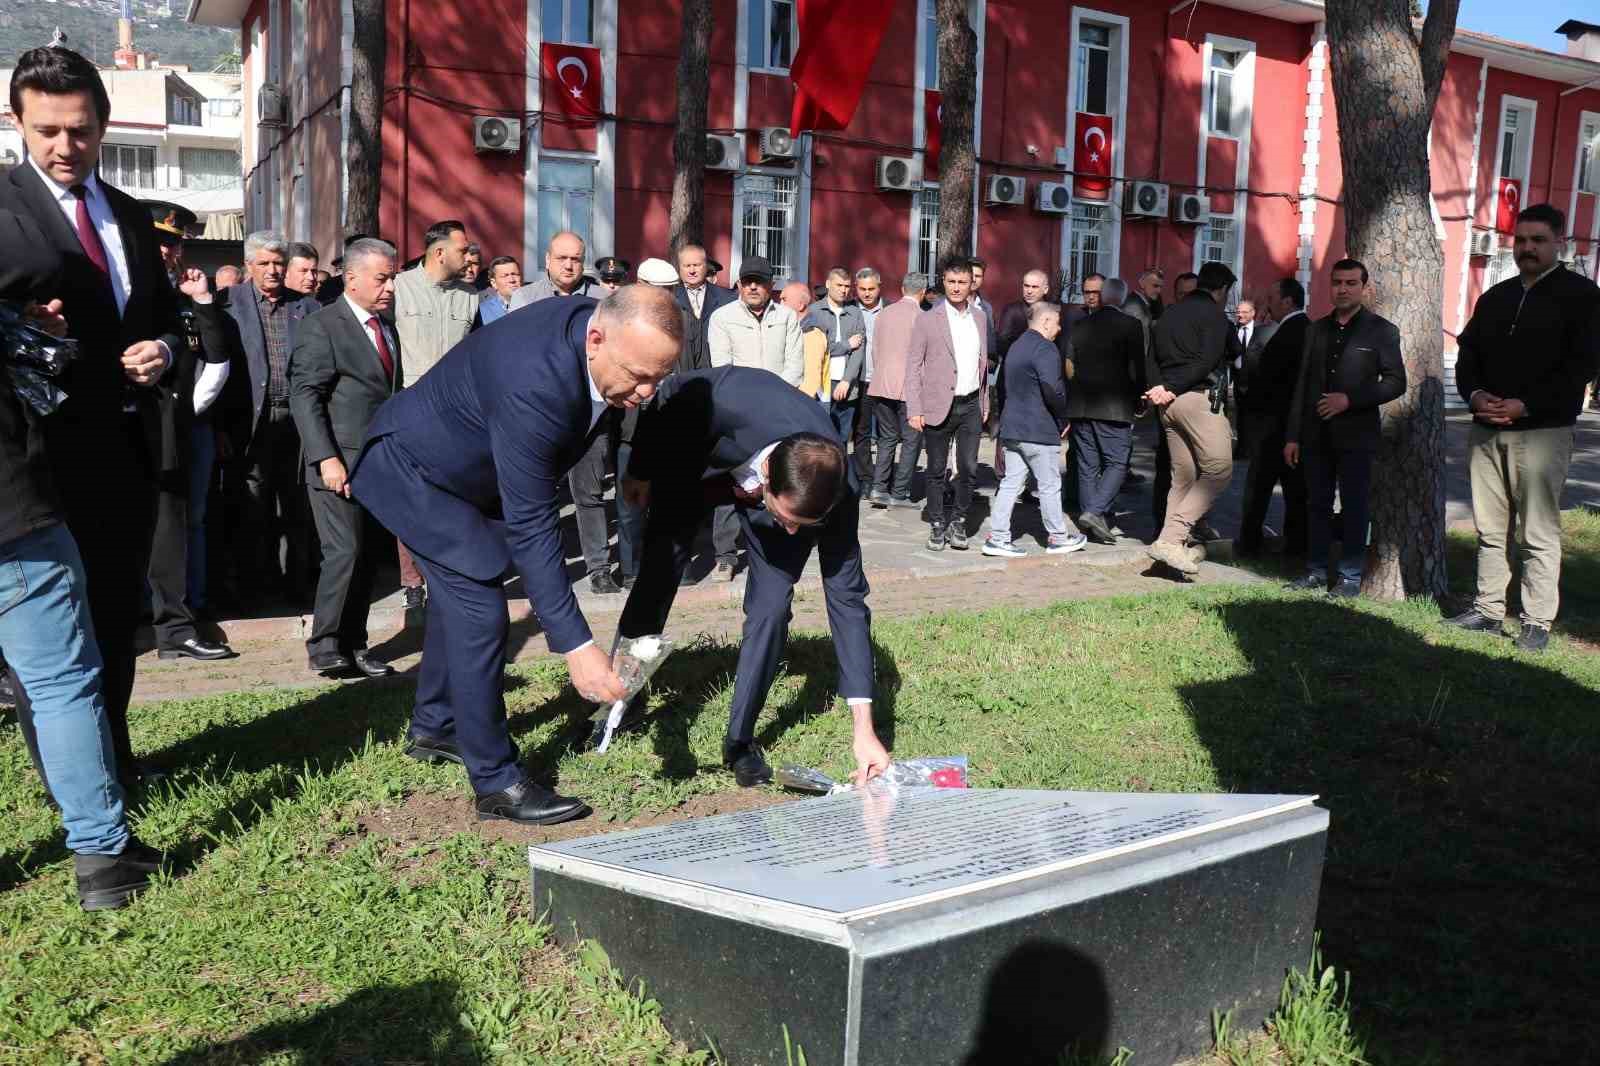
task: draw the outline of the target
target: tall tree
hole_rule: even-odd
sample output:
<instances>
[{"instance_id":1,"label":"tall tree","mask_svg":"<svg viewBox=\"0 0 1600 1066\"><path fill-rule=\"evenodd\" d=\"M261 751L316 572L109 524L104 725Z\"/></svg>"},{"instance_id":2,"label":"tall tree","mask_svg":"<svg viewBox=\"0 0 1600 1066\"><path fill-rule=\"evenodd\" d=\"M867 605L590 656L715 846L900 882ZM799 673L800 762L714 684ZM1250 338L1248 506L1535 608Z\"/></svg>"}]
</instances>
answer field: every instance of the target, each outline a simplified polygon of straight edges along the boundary
<instances>
[{"instance_id":1,"label":"tall tree","mask_svg":"<svg viewBox=\"0 0 1600 1066\"><path fill-rule=\"evenodd\" d=\"M669 215L669 246L675 252L683 243L703 243L704 213L704 171L709 88L709 46L712 23L711 0L682 0L682 29L677 76L677 127L673 143L674 175Z\"/></svg>"},{"instance_id":2,"label":"tall tree","mask_svg":"<svg viewBox=\"0 0 1600 1066\"><path fill-rule=\"evenodd\" d=\"M353 51L346 216L344 222L345 234L377 235L380 231L379 212L381 191L383 102L385 81L386 45L385 0L353 0Z\"/></svg>"},{"instance_id":3,"label":"tall tree","mask_svg":"<svg viewBox=\"0 0 1600 1066\"><path fill-rule=\"evenodd\" d=\"M938 62L942 112L939 159L940 195L937 243L940 256L972 252L973 199L977 172L976 147L974 139L977 65L977 38L968 18L968 0L936 0Z\"/></svg>"},{"instance_id":4,"label":"tall tree","mask_svg":"<svg viewBox=\"0 0 1600 1066\"><path fill-rule=\"evenodd\" d=\"M1383 409L1383 439L1375 465L1372 504L1372 537L1363 590L1379 598L1443 594L1446 588L1442 256L1431 213L1428 137L1458 12L1459 0L1431 0L1419 40L1408 0L1341 0L1326 6L1327 32L1341 153L1347 253L1367 264L1374 284L1375 310L1398 325L1408 380L1406 393Z\"/></svg>"}]
</instances>

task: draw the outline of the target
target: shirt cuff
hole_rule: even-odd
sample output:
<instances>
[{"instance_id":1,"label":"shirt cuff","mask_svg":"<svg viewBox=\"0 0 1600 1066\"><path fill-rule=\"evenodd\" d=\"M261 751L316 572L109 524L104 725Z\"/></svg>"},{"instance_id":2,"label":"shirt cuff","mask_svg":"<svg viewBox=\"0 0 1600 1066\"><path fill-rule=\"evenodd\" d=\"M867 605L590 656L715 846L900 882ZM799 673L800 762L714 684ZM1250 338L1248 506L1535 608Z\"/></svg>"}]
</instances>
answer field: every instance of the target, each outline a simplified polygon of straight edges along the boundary
<instances>
[{"instance_id":1,"label":"shirt cuff","mask_svg":"<svg viewBox=\"0 0 1600 1066\"><path fill-rule=\"evenodd\" d=\"M595 642L592 638L579 645L561 654L569 655L584 649L595 644Z\"/></svg>"},{"instance_id":2,"label":"shirt cuff","mask_svg":"<svg viewBox=\"0 0 1600 1066\"><path fill-rule=\"evenodd\" d=\"M871 698L859 697L854 698L847 698L846 702L848 706L853 707L866 705L870 705L874 702Z\"/></svg>"},{"instance_id":3,"label":"shirt cuff","mask_svg":"<svg viewBox=\"0 0 1600 1066\"><path fill-rule=\"evenodd\" d=\"M172 367L174 359L171 351L166 342L158 339L155 343L161 351L165 360L162 371L163 374Z\"/></svg>"}]
</instances>

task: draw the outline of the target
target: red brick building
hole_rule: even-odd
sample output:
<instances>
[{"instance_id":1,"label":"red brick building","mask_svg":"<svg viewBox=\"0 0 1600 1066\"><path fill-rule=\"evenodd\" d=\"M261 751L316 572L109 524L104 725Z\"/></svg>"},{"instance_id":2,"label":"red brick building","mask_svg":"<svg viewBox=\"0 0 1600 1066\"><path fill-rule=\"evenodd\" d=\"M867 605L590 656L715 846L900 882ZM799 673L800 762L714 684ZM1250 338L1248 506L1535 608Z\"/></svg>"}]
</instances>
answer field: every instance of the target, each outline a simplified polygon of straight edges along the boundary
<instances>
[{"instance_id":1,"label":"red brick building","mask_svg":"<svg viewBox=\"0 0 1600 1066\"><path fill-rule=\"evenodd\" d=\"M1131 277L1152 263L1173 275L1211 257L1232 263L1249 293L1288 273L1301 275L1317 309L1326 305L1326 266L1343 252L1339 152L1321 4L1315 0L1237 0L1169 6L1106 0L1092 6L1049 6L1029 0L971 0L980 57L976 249L991 262L991 291L1004 298L1032 266L1079 277L1091 269ZM607 0L389 0L382 212L384 234L413 256L427 223L460 217L488 254L516 254L537 271L548 234L567 226L589 235L590 255L663 255L671 181L679 12L676 4ZM818 280L830 265L875 266L888 278L931 264L938 195L928 138L936 127L938 74L931 0L904 0L894 14L859 111L848 131L801 137L789 150L762 130L787 127L792 94L786 68L796 43L794 0L715 0L709 121L728 157L706 177L706 238L714 256L735 271L743 255L765 253L790 276ZM1445 347L1485 285L1513 268L1496 220L1507 183L1523 204L1549 200L1569 213L1569 259L1593 277L1600 240L1600 28L1569 22L1567 54L1459 31L1440 98L1430 146L1439 237L1445 253ZM349 0L191 0L190 20L242 29L246 101L260 101L262 122L245 124L247 228L270 226L336 251L345 195L352 29ZM1110 130L1109 198L1073 194L1074 145L1101 147L1093 129ZM542 45L592 45L600 70L565 64L565 86L541 78ZM593 91L606 117L590 128L570 124L547 91ZM504 120L501 149L475 144L483 118Z\"/></svg>"}]
</instances>

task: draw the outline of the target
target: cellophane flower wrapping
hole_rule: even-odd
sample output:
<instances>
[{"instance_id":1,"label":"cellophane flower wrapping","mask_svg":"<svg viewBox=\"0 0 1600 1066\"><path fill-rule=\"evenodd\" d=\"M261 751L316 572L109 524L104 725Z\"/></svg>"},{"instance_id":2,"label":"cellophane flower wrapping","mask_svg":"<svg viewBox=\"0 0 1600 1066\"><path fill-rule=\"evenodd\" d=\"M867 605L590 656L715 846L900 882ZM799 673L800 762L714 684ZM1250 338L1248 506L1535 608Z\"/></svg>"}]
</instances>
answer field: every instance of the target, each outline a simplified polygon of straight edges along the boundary
<instances>
[{"instance_id":1,"label":"cellophane flower wrapping","mask_svg":"<svg viewBox=\"0 0 1600 1066\"><path fill-rule=\"evenodd\" d=\"M605 752L615 731L620 724L627 705L645 686L656 671L675 648L674 640L660 634L619 639L613 658L613 667L625 686L625 697L612 703L600 704L592 717L595 727L591 740L597 752Z\"/></svg>"},{"instance_id":2,"label":"cellophane flower wrapping","mask_svg":"<svg viewBox=\"0 0 1600 1066\"><path fill-rule=\"evenodd\" d=\"M892 761L881 777L874 779L874 784L881 781L888 790L912 787L967 788L967 756L923 757ZM777 780L784 788L817 794L831 794L853 790L856 786L849 782L838 782L819 770L795 765L785 765L777 771Z\"/></svg>"},{"instance_id":3,"label":"cellophane flower wrapping","mask_svg":"<svg viewBox=\"0 0 1600 1066\"><path fill-rule=\"evenodd\" d=\"M0 380L0 385L10 389L26 404L40 415L53 414L68 397L56 381L78 353L77 341L69 338L57 338L33 325L25 315L23 305L13 301L0 301Z\"/></svg>"}]
</instances>

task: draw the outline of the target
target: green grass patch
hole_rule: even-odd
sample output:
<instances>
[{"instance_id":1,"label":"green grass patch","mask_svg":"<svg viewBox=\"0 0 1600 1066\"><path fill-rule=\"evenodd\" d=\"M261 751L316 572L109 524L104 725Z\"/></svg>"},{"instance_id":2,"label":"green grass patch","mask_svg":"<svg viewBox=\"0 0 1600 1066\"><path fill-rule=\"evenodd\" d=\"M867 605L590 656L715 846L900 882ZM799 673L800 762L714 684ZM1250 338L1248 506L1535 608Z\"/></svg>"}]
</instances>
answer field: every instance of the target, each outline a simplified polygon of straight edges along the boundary
<instances>
[{"instance_id":1,"label":"green grass patch","mask_svg":"<svg viewBox=\"0 0 1600 1066\"><path fill-rule=\"evenodd\" d=\"M1354 1022L1346 1034L1370 1063L1579 1062L1600 1042L1592 1009L1593 959L1600 956L1600 875L1595 788L1600 762L1600 657L1559 637L1540 660L1517 657L1508 639L1444 631L1431 604L1347 605L1251 585L913 619L876 626L881 726L899 755L968 754L975 786L1175 791L1319 792L1333 816L1319 921L1329 963L1353 977L1330 992L1313 966L1260 1051L1264 1062L1301 1062L1281 1035L1293 1022L1312 1039ZM176 853L189 869L124 911L90 916L78 911L59 832L34 780L14 724L0 728L0 1060L33 1063L707 1062L711 1052L672 1040L646 990L624 988L601 954L558 951L530 909L521 849L462 830L419 840L358 831L374 813L419 794L469 801L459 769L423 767L400 754L410 690L360 685L310 691L265 690L136 708L135 746L178 772L136 812L139 835ZM733 785L718 763L737 649L708 641L673 656L653 692L660 714L600 758L575 752L591 709L566 689L556 661L517 667L508 694L517 741L538 774L617 818L654 814ZM826 636L797 633L757 733L773 761L849 770L848 719L831 690L836 668Z\"/></svg>"}]
</instances>

